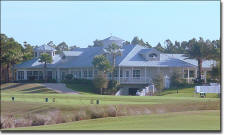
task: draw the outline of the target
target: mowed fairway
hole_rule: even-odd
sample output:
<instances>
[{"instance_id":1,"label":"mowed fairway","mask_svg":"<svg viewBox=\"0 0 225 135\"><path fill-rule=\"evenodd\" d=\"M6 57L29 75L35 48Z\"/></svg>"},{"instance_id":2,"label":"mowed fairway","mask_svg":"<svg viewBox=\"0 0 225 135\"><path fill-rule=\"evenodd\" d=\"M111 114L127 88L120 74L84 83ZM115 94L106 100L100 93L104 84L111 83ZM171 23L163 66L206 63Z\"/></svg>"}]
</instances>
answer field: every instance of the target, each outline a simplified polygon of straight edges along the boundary
<instances>
[{"instance_id":1,"label":"mowed fairway","mask_svg":"<svg viewBox=\"0 0 225 135\"><path fill-rule=\"evenodd\" d=\"M220 117L219 113L220 105L220 98L217 98L217 94L209 94L205 96L208 98L199 98L199 95L194 94L194 88L187 88L179 90L179 93L176 93L176 90L169 90L162 92L162 96L121 96L89 94L60 94L52 90L48 89L37 83L26 84L14 83L10 83L1 85L1 117L12 115L17 119L30 117L30 115L42 115L46 117L53 112L58 111L62 114L63 118L67 123L57 125L53 123L55 125L34 126L25 129L34 129L38 128L46 130L88 130L144 130L220 130ZM123 116L124 117L106 118L102 118L98 116L98 119L90 120L89 116L84 120L76 121L75 115L85 112L88 116L90 113L103 113L104 117L105 117L104 111L112 111L117 107L119 116ZM96 100L100 100L100 104L96 105ZM12 97L15 97L15 101L12 101ZM45 102L45 98L48 98L48 102ZM214 125L209 128L209 124ZM53 102L53 98L55 98L55 102ZM19 128L11 128L16 130ZM90 103L93 99L93 104ZM144 114L151 114L149 115L142 115ZM54 118L53 114L52 118ZM9 128L5 130L11 129Z\"/></svg>"},{"instance_id":2,"label":"mowed fairway","mask_svg":"<svg viewBox=\"0 0 225 135\"><path fill-rule=\"evenodd\" d=\"M130 116L110 118L103 118L91 120L86 120L61 124L50 125L44 126L36 126L25 128L17 128L14 130L87 130L141 130L220 130L220 112L219 110L215 110L213 111L196 111L180 112L161 114L157 114L137 116Z\"/></svg>"}]
</instances>

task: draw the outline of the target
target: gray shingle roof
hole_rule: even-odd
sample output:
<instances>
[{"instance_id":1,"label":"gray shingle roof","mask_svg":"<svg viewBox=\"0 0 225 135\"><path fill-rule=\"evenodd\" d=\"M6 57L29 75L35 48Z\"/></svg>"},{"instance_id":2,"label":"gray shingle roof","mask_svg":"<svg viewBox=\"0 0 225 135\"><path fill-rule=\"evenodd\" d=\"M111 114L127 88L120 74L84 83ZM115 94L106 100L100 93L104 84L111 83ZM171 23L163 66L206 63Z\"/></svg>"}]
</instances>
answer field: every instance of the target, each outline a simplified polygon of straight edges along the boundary
<instances>
[{"instance_id":1,"label":"gray shingle roof","mask_svg":"<svg viewBox=\"0 0 225 135\"><path fill-rule=\"evenodd\" d=\"M63 55L66 56L78 56L82 54L84 52L78 51L63 51Z\"/></svg>"},{"instance_id":2,"label":"gray shingle roof","mask_svg":"<svg viewBox=\"0 0 225 135\"><path fill-rule=\"evenodd\" d=\"M122 54L123 55L116 57L116 65L130 67L128 66L139 67L147 66L150 67L196 67L197 65L197 61L192 59L185 59L187 58L182 55L184 54L168 54L160 53L160 60L158 61L151 61L146 60L142 55L139 54L151 51L153 49L146 48L142 46L138 45L123 45L121 51L122 49ZM88 48L75 48L74 51L64 51L61 55L57 55L53 56L53 60L52 64L48 64L48 68L66 68L87 67L93 67L92 62L95 56L99 55L104 53L104 47L90 47ZM38 58L34 58L34 59L24 62L15 66L17 68L40 68L44 67L42 63L38 62ZM203 61L203 67L206 68L210 68L211 64L215 62L211 60L208 61ZM110 61L112 58L109 56Z\"/></svg>"}]
</instances>

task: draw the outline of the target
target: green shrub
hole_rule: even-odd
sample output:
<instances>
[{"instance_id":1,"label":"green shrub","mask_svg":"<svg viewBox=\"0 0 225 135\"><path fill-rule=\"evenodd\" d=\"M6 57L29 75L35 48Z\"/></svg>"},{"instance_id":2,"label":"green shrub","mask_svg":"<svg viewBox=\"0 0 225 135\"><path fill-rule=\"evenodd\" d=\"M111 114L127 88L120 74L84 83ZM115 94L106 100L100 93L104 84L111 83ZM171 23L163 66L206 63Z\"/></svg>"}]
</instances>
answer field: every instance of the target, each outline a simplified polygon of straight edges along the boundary
<instances>
[{"instance_id":1,"label":"green shrub","mask_svg":"<svg viewBox=\"0 0 225 135\"><path fill-rule=\"evenodd\" d=\"M102 94L104 88L104 91L108 86L108 81L104 74L98 74L93 80L93 84L96 89L98 93Z\"/></svg>"}]
</instances>

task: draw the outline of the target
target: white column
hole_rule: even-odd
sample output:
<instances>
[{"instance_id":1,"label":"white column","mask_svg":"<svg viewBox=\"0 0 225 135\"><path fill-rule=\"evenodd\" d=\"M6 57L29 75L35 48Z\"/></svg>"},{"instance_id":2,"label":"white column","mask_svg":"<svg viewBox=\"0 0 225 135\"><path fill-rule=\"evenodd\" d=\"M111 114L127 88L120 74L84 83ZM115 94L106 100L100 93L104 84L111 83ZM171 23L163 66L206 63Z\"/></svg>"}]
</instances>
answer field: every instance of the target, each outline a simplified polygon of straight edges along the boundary
<instances>
[{"instance_id":1,"label":"white column","mask_svg":"<svg viewBox=\"0 0 225 135\"><path fill-rule=\"evenodd\" d=\"M204 71L204 81L206 84L206 71Z\"/></svg>"},{"instance_id":2,"label":"white column","mask_svg":"<svg viewBox=\"0 0 225 135\"><path fill-rule=\"evenodd\" d=\"M27 70L24 70L24 80L27 80Z\"/></svg>"},{"instance_id":3,"label":"white column","mask_svg":"<svg viewBox=\"0 0 225 135\"><path fill-rule=\"evenodd\" d=\"M118 81L120 84L120 67L118 65Z\"/></svg>"},{"instance_id":4,"label":"white column","mask_svg":"<svg viewBox=\"0 0 225 135\"><path fill-rule=\"evenodd\" d=\"M189 83L189 67L188 69L188 85Z\"/></svg>"},{"instance_id":5,"label":"white column","mask_svg":"<svg viewBox=\"0 0 225 135\"><path fill-rule=\"evenodd\" d=\"M144 69L144 73L145 79L144 77L145 80L144 80L146 84L146 68L145 66Z\"/></svg>"},{"instance_id":6,"label":"white column","mask_svg":"<svg viewBox=\"0 0 225 135\"><path fill-rule=\"evenodd\" d=\"M57 82L61 81L60 80L60 71L58 67L57 69Z\"/></svg>"}]
</instances>

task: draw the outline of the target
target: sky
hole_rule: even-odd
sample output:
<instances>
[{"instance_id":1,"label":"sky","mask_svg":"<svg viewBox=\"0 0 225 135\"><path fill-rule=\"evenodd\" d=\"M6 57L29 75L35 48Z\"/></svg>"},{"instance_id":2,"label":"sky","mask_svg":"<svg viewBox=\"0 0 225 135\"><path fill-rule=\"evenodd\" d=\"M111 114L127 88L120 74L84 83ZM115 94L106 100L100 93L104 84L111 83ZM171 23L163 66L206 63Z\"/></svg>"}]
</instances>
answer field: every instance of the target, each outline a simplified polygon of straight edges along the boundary
<instances>
[{"instance_id":1,"label":"sky","mask_svg":"<svg viewBox=\"0 0 225 135\"><path fill-rule=\"evenodd\" d=\"M173 43L175 40L180 41L187 41L194 37L197 38L201 37L212 40L220 38L220 1L157 1L92 1L50 1L46 2L42 1L1 1L1 33L5 33L8 37L12 37L21 44L25 41L32 45L41 45L53 41L56 45L64 41L70 46L75 45L82 47L86 47L89 45L93 45L93 42L96 38L100 40L108 37L112 35L116 36L128 41L132 40L135 35L154 46L159 42L163 45L165 40L170 39Z\"/></svg>"}]
</instances>

